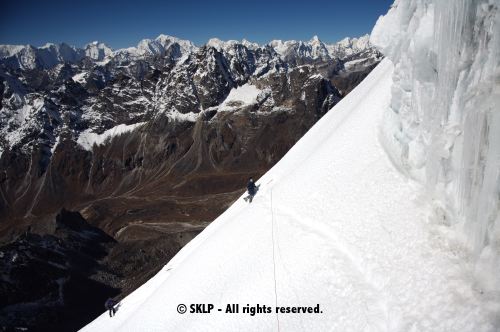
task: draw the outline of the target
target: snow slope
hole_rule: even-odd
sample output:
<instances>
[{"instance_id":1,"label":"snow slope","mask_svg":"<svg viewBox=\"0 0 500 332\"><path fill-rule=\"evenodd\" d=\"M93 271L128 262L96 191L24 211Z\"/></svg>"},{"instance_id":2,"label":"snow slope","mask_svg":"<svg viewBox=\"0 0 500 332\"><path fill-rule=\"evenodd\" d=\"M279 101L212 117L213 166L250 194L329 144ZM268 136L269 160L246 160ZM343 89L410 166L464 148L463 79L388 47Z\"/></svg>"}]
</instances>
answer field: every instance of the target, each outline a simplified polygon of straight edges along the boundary
<instances>
[{"instance_id":1,"label":"snow slope","mask_svg":"<svg viewBox=\"0 0 500 332\"><path fill-rule=\"evenodd\" d=\"M235 109L240 108L245 105L251 105L257 103L258 97L263 91L259 89L256 86L249 83L247 83L241 86L233 88L222 104L219 106L219 110L231 110Z\"/></svg>"},{"instance_id":2,"label":"snow slope","mask_svg":"<svg viewBox=\"0 0 500 332\"><path fill-rule=\"evenodd\" d=\"M393 67L390 61L384 60L363 82L319 121L289 152L282 160L259 180L260 190L251 205L240 199L176 255L156 276L123 300L116 317L108 318L107 312L85 327L82 331L327 331L493 331L500 326L498 315L495 322L496 301L488 303L473 287L466 260L468 252L450 238L446 246L434 224L427 224L428 208L422 187L400 173L389 160L379 139L380 120L390 104ZM276 306L321 306L322 314L228 314L216 311L209 314L177 314L176 307L180 304L211 303L222 309L229 303Z\"/></svg>"},{"instance_id":3,"label":"snow slope","mask_svg":"<svg viewBox=\"0 0 500 332\"><path fill-rule=\"evenodd\" d=\"M132 131L141 126L145 124L145 122L141 122L129 125L121 124L114 127L105 131L101 134L94 133L91 129L86 130L82 132L78 138L77 143L87 151L92 151L93 145L102 145L107 140L125 133Z\"/></svg>"}]
</instances>

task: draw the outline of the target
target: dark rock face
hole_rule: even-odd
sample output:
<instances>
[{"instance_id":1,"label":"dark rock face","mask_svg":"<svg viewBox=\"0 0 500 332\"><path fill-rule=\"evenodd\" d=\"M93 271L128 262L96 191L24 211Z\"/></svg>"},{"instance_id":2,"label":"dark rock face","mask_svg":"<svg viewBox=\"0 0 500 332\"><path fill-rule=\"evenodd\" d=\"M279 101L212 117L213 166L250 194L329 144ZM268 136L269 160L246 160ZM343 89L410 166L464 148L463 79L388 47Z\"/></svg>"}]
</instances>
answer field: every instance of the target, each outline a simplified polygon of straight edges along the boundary
<instances>
[{"instance_id":1,"label":"dark rock face","mask_svg":"<svg viewBox=\"0 0 500 332\"><path fill-rule=\"evenodd\" d=\"M58 330L62 331L75 330L87 321L102 312L102 307L95 304L106 301L106 297L119 294L119 289L112 286L119 276L99 262L108 252L115 242L112 238L97 228L90 226L78 212L70 212L63 209L55 219L53 235L39 235L28 232L10 244L0 247L0 276L2 280L0 287L0 329L9 330L21 329L38 330Z\"/></svg>"},{"instance_id":2,"label":"dark rock face","mask_svg":"<svg viewBox=\"0 0 500 332\"><path fill-rule=\"evenodd\" d=\"M58 317L62 325L74 330L102 311L101 299L119 292L124 296L150 278L179 250L230 205L243 191L248 176L258 178L277 162L321 117L366 76L381 59L380 54L367 45L361 49L340 45L328 46L315 39L308 43L291 43L284 52L282 44L260 46L246 42L210 42L199 49L186 42L161 36L155 40L140 44L135 51L120 50L113 53L100 44L92 44L84 51L55 46L42 52L64 52L66 60L27 63L23 54L27 52L37 59L38 49L28 48L0 59L0 242L6 245L1 249L12 270L2 270L13 284L0 289L3 309L0 313L0 326L6 322L23 326L41 326L47 317ZM97 295L82 307L77 302L81 289L94 290ZM29 308L38 310L43 307L48 312L31 321L23 321L22 316ZM27 289L22 289L36 270L44 270L43 275ZM61 317L71 317L81 325L72 325ZM14 254L23 264L13 264ZM72 283L81 285L72 291ZM60 211L64 207L76 212ZM60 289L67 290L61 298ZM37 294L38 287L46 291Z\"/></svg>"},{"instance_id":3,"label":"dark rock face","mask_svg":"<svg viewBox=\"0 0 500 332\"><path fill-rule=\"evenodd\" d=\"M119 243L99 229L88 224L80 213L62 210L56 216L51 235L38 235L28 231L9 244L0 247L0 295L0 331L22 330L35 331L75 331L103 312L103 304L108 297L121 298L141 285L158 272L159 268L199 232L195 226L192 230L180 233L176 232L176 225L170 225L164 232L147 228L141 229L140 223L128 227L136 227L135 236ZM129 210L130 215L141 211Z\"/></svg>"}]
</instances>

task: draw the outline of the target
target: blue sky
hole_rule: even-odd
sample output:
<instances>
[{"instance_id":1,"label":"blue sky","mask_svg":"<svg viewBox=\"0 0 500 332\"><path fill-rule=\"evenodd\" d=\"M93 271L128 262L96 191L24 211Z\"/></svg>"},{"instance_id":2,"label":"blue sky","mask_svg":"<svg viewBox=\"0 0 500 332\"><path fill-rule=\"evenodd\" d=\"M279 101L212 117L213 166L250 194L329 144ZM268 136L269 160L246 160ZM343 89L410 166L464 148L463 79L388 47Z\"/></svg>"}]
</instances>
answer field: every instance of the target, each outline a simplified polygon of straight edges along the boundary
<instances>
[{"instance_id":1,"label":"blue sky","mask_svg":"<svg viewBox=\"0 0 500 332\"><path fill-rule=\"evenodd\" d=\"M354 37L369 33L378 17L386 13L393 0L320 0L286 1L256 0L252 1L220 0L195 1L191 0L166 1L142 0L135 1L95 0L42 1L24 0L2 0L2 9L0 13L0 44L29 44L40 46L48 42L63 42L80 47L94 40L102 41L114 48L134 46L143 38L154 38L162 33L190 40L199 45L204 44L209 38L217 37L223 40L232 39L240 40L244 38L259 43L265 43L273 39L284 39L309 40L313 35L317 35L325 42L335 42L347 36Z\"/></svg>"}]
</instances>

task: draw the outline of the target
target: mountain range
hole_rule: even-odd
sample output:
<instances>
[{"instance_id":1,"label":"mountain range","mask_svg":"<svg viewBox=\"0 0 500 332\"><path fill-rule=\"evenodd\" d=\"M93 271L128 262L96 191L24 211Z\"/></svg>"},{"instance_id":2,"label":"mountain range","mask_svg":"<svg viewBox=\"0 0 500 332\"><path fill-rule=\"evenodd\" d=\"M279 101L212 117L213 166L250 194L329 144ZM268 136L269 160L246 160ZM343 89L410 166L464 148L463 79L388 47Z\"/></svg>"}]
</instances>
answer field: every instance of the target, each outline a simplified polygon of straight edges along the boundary
<instances>
[{"instance_id":1,"label":"mountain range","mask_svg":"<svg viewBox=\"0 0 500 332\"><path fill-rule=\"evenodd\" d=\"M108 61L116 59L124 60L137 60L160 56L163 57L167 56L176 59L191 53L196 53L200 48L190 41L163 34L154 39L142 39L136 47L132 47L114 50L104 43L96 41L86 44L82 49L64 43L58 44L49 43L40 47L35 47L31 45L0 45L0 59L10 67L24 70L38 68L48 69L62 63L76 63L87 57L95 61ZM285 59L291 57L304 57L312 59L341 59L353 54L361 52L369 48L369 34L358 38L346 38L334 44L324 44L316 35L308 42L289 40L291 41L274 40L265 45L250 42L244 39L240 41L233 40L223 41L216 38L211 39L203 46L212 47L218 50L228 50L236 45L240 45L250 50L255 50L265 48L271 49Z\"/></svg>"}]
</instances>

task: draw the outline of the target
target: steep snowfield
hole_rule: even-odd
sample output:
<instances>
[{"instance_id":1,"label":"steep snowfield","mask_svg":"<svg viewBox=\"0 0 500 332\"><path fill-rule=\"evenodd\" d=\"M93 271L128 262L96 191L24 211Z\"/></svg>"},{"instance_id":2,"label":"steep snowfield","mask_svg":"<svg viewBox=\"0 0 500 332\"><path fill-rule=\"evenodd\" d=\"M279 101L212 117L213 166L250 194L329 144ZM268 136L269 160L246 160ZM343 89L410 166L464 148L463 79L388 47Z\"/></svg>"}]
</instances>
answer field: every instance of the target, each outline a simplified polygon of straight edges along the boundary
<instances>
[{"instance_id":1,"label":"steep snowfield","mask_svg":"<svg viewBox=\"0 0 500 332\"><path fill-rule=\"evenodd\" d=\"M140 122L135 124L129 125L121 124L112 128L107 130L101 134L94 133L92 130L86 130L82 132L78 138L77 143L85 149L91 151L94 144L98 145L102 145L107 140L125 133L132 131L141 126L145 124L145 122Z\"/></svg>"},{"instance_id":2,"label":"steep snowfield","mask_svg":"<svg viewBox=\"0 0 500 332\"><path fill-rule=\"evenodd\" d=\"M423 189L393 166L379 140L380 121L390 102L393 67L389 60L384 60L362 83L319 121L289 152L282 160L259 180L260 190L251 205L240 199L184 248L153 278L122 301L116 317L110 319L106 312L82 330L87 331L261 331L279 330L286 331L494 331L500 323L494 314L495 302L487 303L480 292L474 289L466 260L467 251L449 238L446 246L435 225L427 223L429 211ZM178 314L176 308L179 304L210 303L224 310L227 303L246 305L313 306L320 303L322 314L228 314L216 311L209 314Z\"/></svg>"},{"instance_id":3,"label":"steep snowfield","mask_svg":"<svg viewBox=\"0 0 500 332\"><path fill-rule=\"evenodd\" d=\"M232 110L241 106L255 104L257 101L259 94L263 92L254 85L248 83L241 86L232 89L229 94L219 108L221 110Z\"/></svg>"}]
</instances>

